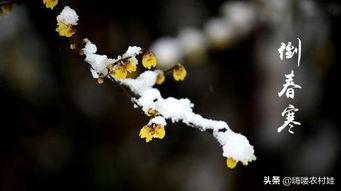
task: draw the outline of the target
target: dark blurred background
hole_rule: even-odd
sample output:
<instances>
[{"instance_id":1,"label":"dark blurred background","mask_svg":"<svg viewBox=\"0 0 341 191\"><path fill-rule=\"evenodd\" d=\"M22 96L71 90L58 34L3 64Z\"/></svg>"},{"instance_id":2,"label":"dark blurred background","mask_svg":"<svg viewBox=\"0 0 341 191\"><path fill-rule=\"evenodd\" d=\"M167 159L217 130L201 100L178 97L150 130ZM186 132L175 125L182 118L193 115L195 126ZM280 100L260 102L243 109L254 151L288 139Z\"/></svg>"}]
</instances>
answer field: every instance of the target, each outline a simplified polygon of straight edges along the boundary
<instances>
[{"instance_id":1,"label":"dark blurred background","mask_svg":"<svg viewBox=\"0 0 341 191\"><path fill-rule=\"evenodd\" d=\"M0 17L0 88L1 126L0 141L0 190L210 190L336 190L340 179L336 174L339 167L340 142L339 115L340 98L338 79L340 46L339 42L341 5L339 1L287 0L224 1L186 0L117 1L83 0L62 1L53 11L47 10L40 1L16 1L10 14ZM166 69L179 62L183 63L188 71L187 79L180 83L168 78L160 88L163 96L188 97L195 103L195 111L210 118L225 120L234 131L244 134L254 146L257 160L246 166L240 164L232 170L226 168L221 147L209 133L196 130L180 123L167 125L165 138L147 143L138 136L140 128L148 122L148 118L132 107L130 100L120 88L107 81L100 85L92 78L87 65L69 50L69 42L55 33L56 22L55 18L65 3L75 9L80 18L77 34L79 38L88 38L98 46L99 52L113 57L124 52L130 44L152 49L159 58L159 67ZM334 177L336 185L304 186L285 186L263 185L264 176L323 176ZM295 41L298 36L302 41L302 56L300 68L296 66L296 59L280 61L277 50L282 42ZM277 129L284 121L280 114L290 102L300 109L296 114L296 120L303 124L294 128L295 135L288 134L287 129L277 134ZM295 91L295 99L278 98L277 94L284 83L284 74L288 74L292 68L295 72L295 82L303 87Z\"/></svg>"}]
</instances>

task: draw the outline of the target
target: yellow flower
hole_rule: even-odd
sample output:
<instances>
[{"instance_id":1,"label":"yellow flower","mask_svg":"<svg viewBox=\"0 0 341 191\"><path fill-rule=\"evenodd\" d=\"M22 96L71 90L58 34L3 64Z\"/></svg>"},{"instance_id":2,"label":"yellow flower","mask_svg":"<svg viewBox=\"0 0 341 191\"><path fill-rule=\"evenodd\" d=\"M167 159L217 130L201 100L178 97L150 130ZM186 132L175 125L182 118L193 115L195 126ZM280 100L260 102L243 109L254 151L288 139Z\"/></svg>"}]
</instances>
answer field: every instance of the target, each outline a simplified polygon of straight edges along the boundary
<instances>
[{"instance_id":1,"label":"yellow flower","mask_svg":"<svg viewBox=\"0 0 341 191\"><path fill-rule=\"evenodd\" d=\"M110 75L116 79L125 79L127 76L127 71L126 67L120 64L115 65L112 69L111 71L110 69Z\"/></svg>"},{"instance_id":2,"label":"yellow flower","mask_svg":"<svg viewBox=\"0 0 341 191\"><path fill-rule=\"evenodd\" d=\"M43 0L44 5L45 3L46 8L48 8L52 9L58 4L58 0Z\"/></svg>"},{"instance_id":3,"label":"yellow flower","mask_svg":"<svg viewBox=\"0 0 341 191\"><path fill-rule=\"evenodd\" d=\"M183 81L185 78L187 74L187 72L184 66L180 64L178 64L173 70L173 78L177 81Z\"/></svg>"},{"instance_id":4,"label":"yellow flower","mask_svg":"<svg viewBox=\"0 0 341 191\"><path fill-rule=\"evenodd\" d=\"M142 61L142 63L145 68L151 69L151 68L156 66L157 62L157 59L154 53L150 52L146 52L143 56Z\"/></svg>"},{"instance_id":5,"label":"yellow flower","mask_svg":"<svg viewBox=\"0 0 341 191\"><path fill-rule=\"evenodd\" d=\"M150 108L147 110L148 111L144 113L148 116L149 116L149 117L158 115L159 113L156 109L152 108Z\"/></svg>"},{"instance_id":6,"label":"yellow flower","mask_svg":"<svg viewBox=\"0 0 341 191\"><path fill-rule=\"evenodd\" d=\"M99 76L97 79L98 84L103 84L104 80L104 76L102 74L100 75Z\"/></svg>"},{"instance_id":7,"label":"yellow flower","mask_svg":"<svg viewBox=\"0 0 341 191\"><path fill-rule=\"evenodd\" d=\"M156 80L156 84L161 85L165 80L165 76L163 72L160 72L157 76Z\"/></svg>"},{"instance_id":8,"label":"yellow flower","mask_svg":"<svg viewBox=\"0 0 341 191\"><path fill-rule=\"evenodd\" d=\"M139 135L141 139L145 138L147 143L148 142L150 141L154 138L156 138L163 139L165 135L165 130L164 126L157 124L152 124L150 125L146 125L141 129Z\"/></svg>"},{"instance_id":9,"label":"yellow flower","mask_svg":"<svg viewBox=\"0 0 341 191\"><path fill-rule=\"evenodd\" d=\"M148 142L152 140L153 136L153 130L149 125L145 125L140 131L139 135L142 139L145 138L146 138L146 142Z\"/></svg>"},{"instance_id":10,"label":"yellow flower","mask_svg":"<svg viewBox=\"0 0 341 191\"><path fill-rule=\"evenodd\" d=\"M56 31L58 32L60 36L71 37L75 32L75 31L72 27L71 25L67 25L62 22L58 22L57 25Z\"/></svg>"},{"instance_id":11,"label":"yellow flower","mask_svg":"<svg viewBox=\"0 0 341 191\"><path fill-rule=\"evenodd\" d=\"M132 58L129 58L125 64L126 69L129 73L134 72L136 71L137 67L137 59L134 57L130 57Z\"/></svg>"},{"instance_id":12,"label":"yellow flower","mask_svg":"<svg viewBox=\"0 0 341 191\"><path fill-rule=\"evenodd\" d=\"M230 157L226 159L226 163L227 167L231 169L235 168L238 162L239 161L236 161L232 158Z\"/></svg>"},{"instance_id":13,"label":"yellow flower","mask_svg":"<svg viewBox=\"0 0 341 191\"><path fill-rule=\"evenodd\" d=\"M159 125L158 125L153 129L155 130L154 133L154 138L156 138L163 139L165 136L165 128L163 126Z\"/></svg>"}]
</instances>

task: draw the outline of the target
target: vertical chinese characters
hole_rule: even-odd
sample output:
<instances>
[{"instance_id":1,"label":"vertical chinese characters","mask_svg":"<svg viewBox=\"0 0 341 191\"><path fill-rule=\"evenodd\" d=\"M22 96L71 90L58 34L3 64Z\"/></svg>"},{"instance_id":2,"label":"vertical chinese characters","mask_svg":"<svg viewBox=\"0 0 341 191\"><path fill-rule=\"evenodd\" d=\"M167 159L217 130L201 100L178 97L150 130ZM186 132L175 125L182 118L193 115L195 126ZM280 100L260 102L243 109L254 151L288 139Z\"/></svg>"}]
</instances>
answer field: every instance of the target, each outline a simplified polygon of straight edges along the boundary
<instances>
[{"instance_id":1,"label":"vertical chinese characters","mask_svg":"<svg viewBox=\"0 0 341 191\"><path fill-rule=\"evenodd\" d=\"M292 59L294 55L297 54L297 67L301 66L300 65L301 55L301 40L297 37L298 43L297 47L293 46L292 42L289 42L286 44L282 42L280 48L278 49L280 60L286 59ZM288 130L289 133L294 134L294 131L291 129L296 125L301 125L301 123L296 121L295 120L295 113L300 110L293 105L289 103L288 107L285 108L281 114L282 117L285 117L285 121L277 130L279 134L284 128L289 127ZM292 71L288 74L285 74L284 77L286 78L282 90L278 92L278 96L281 97L285 94L286 97L289 98L294 99L295 91L295 89L301 89L302 87L294 82L294 70L290 70Z\"/></svg>"}]
</instances>

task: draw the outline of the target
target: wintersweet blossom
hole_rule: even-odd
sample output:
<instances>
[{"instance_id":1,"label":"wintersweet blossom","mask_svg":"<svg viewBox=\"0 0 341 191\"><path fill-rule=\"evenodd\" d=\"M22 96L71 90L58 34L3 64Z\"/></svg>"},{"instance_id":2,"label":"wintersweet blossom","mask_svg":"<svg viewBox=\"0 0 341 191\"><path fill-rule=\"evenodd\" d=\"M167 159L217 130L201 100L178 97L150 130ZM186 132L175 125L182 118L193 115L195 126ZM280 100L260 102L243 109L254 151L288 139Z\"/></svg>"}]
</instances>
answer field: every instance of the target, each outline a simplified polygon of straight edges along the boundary
<instances>
[{"instance_id":1,"label":"wintersweet blossom","mask_svg":"<svg viewBox=\"0 0 341 191\"><path fill-rule=\"evenodd\" d=\"M46 8L48 8L52 9L58 4L58 0L43 0L43 4L44 3Z\"/></svg>"},{"instance_id":2,"label":"wintersweet blossom","mask_svg":"<svg viewBox=\"0 0 341 191\"><path fill-rule=\"evenodd\" d=\"M117 65L113 66L113 69L109 71L109 73L113 78L118 79L125 79L127 76L128 72L126 68L123 64L115 64Z\"/></svg>"},{"instance_id":3,"label":"wintersweet blossom","mask_svg":"<svg viewBox=\"0 0 341 191\"><path fill-rule=\"evenodd\" d=\"M161 85L165 80L165 75L163 71L160 71L158 75L157 76L156 80L156 84Z\"/></svg>"},{"instance_id":4,"label":"wintersweet blossom","mask_svg":"<svg viewBox=\"0 0 341 191\"><path fill-rule=\"evenodd\" d=\"M146 125L141 129L139 134L141 138L145 138L146 140L144 141L148 142L155 138L163 139L165 135L165 130L163 126L159 125Z\"/></svg>"},{"instance_id":5,"label":"wintersweet blossom","mask_svg":"<svg viewBox=\"0 0 341 191\"><path fill-rule=\"evenodd\" d=\"M178 64L173 70L173 78L177 81L183 81L185 78L187 74L187 72L184 66L180 64Z\"/></svg>"},{"instance_id":6,"label":"wintersweet blossom","mask_svg":"<svg viewBox=\"0 0 341 191\"><path fill-rule=\"evenodd\" d=\"M146 52L143 56L142 61L143 66L148 69L152 69L151 68L156 66L157 62L157 59L154 53L150 52Z\"/></svg>"},{"instance_id":7,"label":"wintersweet blossom","mask_svg":"<svg viewBox=\"0 0 341 191\"><path fill-rule=\"evenodd\" d=\"M125 67L127 71L131 73L131 72L135 72L137 68L138 60L134 57L132 57L128 59L127 60L125 63Z\"/></svg>"},{"instance_id":8,"label":"wintersweet blossom","mask_svg":"<svg viewBox=\"0 0 341 191\"><path fill-rule=\"evenodd\" d=\"M65 23L59 22L57 24L56 32L58 32L60 36L71 37L75 32L75 31L71 25L66 25Z\"/></svg>"},{"instance_id":9,"label":"wintersweet blossom","mask_svg":"<svg viewBox=\"0 0 341 191\"><path fill-rule=\"evenodd\" d=\"M153 116L159 115L159 112L154 108L149 108L145 113L146 115L150 117Z\"/></svg>"},{"instance_id":10,"label":"wintersweet blossom","mask_svg":"<svg viewBox=\"0 0 341 191\"><path fill-rule=\"evenodd\" d=\"M148 142L152 140L154 138L163 139L165 136L165 128L166 123L163 117L158 116L153 118L152 118L148 124L143 127L140 131L139 135L143 140L143 138L147 139L144 141Z\"/></svg>"},{"instance_id":11,"label":"wintersweet blossom","mask_svg":"<svg viewBox=\"0 0 341 191\"><path fill-rule=\"evenodd\" d=\"M104 76L101 74L100 74L97 79L97 83L99 84L103 84L104 82Z\"/></svg>"},{"instance_id":12,"label":"wintersweet blossom","mask_svg":"<svg viewBox=\"0 0 341 191\"><path fill-rule=\"evenodd\" d=\"M226 159L226 163L227 167L231 169L235 168L236 164L237 166L238 161L236 161L232 158L230 157Z\"/></svg>"},{"instance_id":13,"label":"wintersweet blossom","mask_svg":"<svg viewBox=\"0 0 341 191\"><path fill-rule=\"evenodd\" d=\"M119 80L124 79L127 77L128 73L131 73L136 71L138 61L137 60L135 57L134 57L127 59L127 61L123 62L122 62L113 66L111 65L108 66L109 72L110 75L114 78Z\"/></svg>"},{"instance_id":14,"label":"wintersweet blossom","mask_svg":"<svg viewBox=\"0 0 341 191\"><path fill-rule=\"evenodd\" d=\"M57 16L57 25L56 32L58 32L60 36L71 37L75 32L74 25L75 27L78 23L78 16L76 12L74 10L67 6L65 6L61 13Z\"/></svg>"}]
</instances>

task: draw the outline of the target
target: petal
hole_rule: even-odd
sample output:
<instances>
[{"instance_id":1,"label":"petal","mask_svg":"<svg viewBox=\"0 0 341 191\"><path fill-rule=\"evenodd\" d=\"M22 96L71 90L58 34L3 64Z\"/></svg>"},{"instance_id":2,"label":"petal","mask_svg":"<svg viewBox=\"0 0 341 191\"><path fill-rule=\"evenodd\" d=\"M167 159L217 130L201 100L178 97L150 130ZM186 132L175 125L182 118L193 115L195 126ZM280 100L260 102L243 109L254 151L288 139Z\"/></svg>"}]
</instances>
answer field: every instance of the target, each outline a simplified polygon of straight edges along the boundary
<instances>
[{"instance_id":1,"label":"petal","mask_svg":"<svg viewBox=\"0 0 341 191\"><path fill-rule=\"evenodd\" d=\"M157 76L156 80L156 84L161 85L165 80L165 76L163 72L161 74L160 72Z\"/></svg>"},{"instance_id":2,"label":"petal","mask_svg":"<svg viewBox=\"0 0 341 191\"><path fill-rule=\"evenodd\" d=\"M187 75L187 72L184 66L183 65L179 65L173 69L173 78L177 81L183 81Z\"/></svg>"},{"instance_id":3,"label":"petal","mask_svg":"<svg viewBox=\"0 0 341 191\"><path fill-rule=\"evenodd\" d=\"M72 27L72 26L67 25L61 22L58 22L57 25L56 31L58 32L60 36L71 37L75 32L75 31Z\"/></svg>"},{"instance_id":4,"label":"petal","mask_svg":"<svg viewBox=\"0 0 341 191\"><path fill-rule=\"evenodd\" d=\"M127 71L125 67L121 65L115 65L113 69L110 73L110 75L116 79L125 79L127 75Z\"/></svg>"},{"instance_id":5,"label":"petal","mask_svg":"<svg viewBox=\"0 0 341 191\"><path fill-rule=\"evenodd\" d=\"M165 132L166 134L165 130L166 129L162 126L159 125L155 127L155 132L154 137L156 138L163 139L165 136Z\"/></svg>"},{"instance_id":6,"label":"petal","mask_svg":"<svg viewBox=\"0 0 341 191\"><path fill-rule=\"evenodd\" d=\"M227 167L231 169L235 168L236 164L237 166L238 161L236 161L232 158L230 157L226 159L226 163Z\"/></svg>"},{"instance_id":7,"label":"petal","mask_svg":"<svg viewBox=\"0 0 341 191\"><path fill-rule=\"evenodd\" d=\"M46 8L48 8L52 9L58 4L58 0L43 0L43 4L44 3Z\"/></svg>"},{"instance_id":8,"label":"petal","mask_svg":"<svg viewBox=\"0 0 341 191\"><path fill-rule=\"evenodd\" d=\"M142 128L141 129L139 135L141 139L146 138L146 142L148 142L152 140L153 136L152 134L153 132L152 128L147 125Z\"/></svg>"},{"instance_id":9,"label":"petal","mask_svg":"<svg viewBox=\"0 0 341 191\"><path fill-rule=\"evenodd\" d=\"M130 73L133 72L135 72L137 67L136 64L135 64L132 62L128 62L125 66L127 71Z\"/></svg>"},{"instance_id":10,"label":"petal","mask_svg":"<svg viewBox=\"0 0 341 191\"><path fill-rule=\"evenodd\" d=\"M153 55L155 54L151 52L147 52L143 55L142 62L142 63L145 68L152 69L150 68L155 67L157 63L157 59L155 55Z\"/></svg>"}]
</instances>

